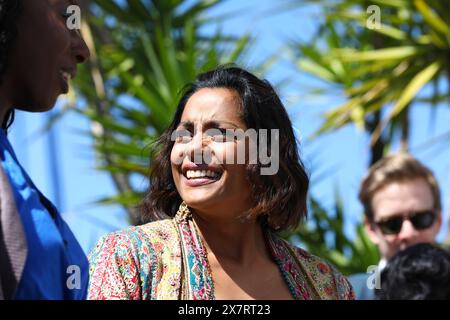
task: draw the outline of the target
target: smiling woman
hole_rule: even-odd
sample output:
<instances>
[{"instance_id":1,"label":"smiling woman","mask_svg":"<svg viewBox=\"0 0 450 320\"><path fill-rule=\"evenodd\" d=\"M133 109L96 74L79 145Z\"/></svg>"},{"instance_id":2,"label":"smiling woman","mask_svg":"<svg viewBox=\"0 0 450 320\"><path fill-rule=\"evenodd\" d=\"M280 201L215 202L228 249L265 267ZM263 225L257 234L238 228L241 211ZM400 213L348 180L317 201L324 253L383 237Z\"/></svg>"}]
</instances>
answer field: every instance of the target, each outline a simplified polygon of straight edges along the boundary
<instances>
[{"instance_id":1,"label":"smiling woman","mask_svg":"<svg viewBox=\"0 0 450 320\"><path fill-rule=\"evenodd\" d=\"M0 135L0 299L82 299L86 297L87 281L87 260L80 246L54 206L38 190L19 163L7 138L6 131L12 122L15 109L33 112L47 111L53 107L58 96L69 91L68 80L75 77L77 64L84 62L89 57L89 50L77 31L67 29L66 23L66 11L71 2L67 0L0 0L0 121L2 125Z\"/></svg>"},{"instance_id":2,"label":"smiling woman","mask_svg":"<svg viewBox=\"0 0 450 320\"><path fill-rule=\"evenodd\" d=\"M306 216L306 197L308 186L308 177L298 156L297 145L290 120L278 96L270 84L237 67L222 67L197 76L196 81L187 88L179 103L172 123L159 140L155 150L158 154L151 171L149 192L141 204L142 218L146 224L107 235L100 240L90 255L90 281L88 297L94 299L352 299L353 292L347 280L329 264L281 239L276 233L295 226ZM227 134L235 130L263 132L274 129L277 135L256 140L258 153L264 143L268 150L280 150L275 154L270 154L270 159L279 161L279 169L273 175L262 175L260 168L271 164L263 163L260 156L251 153L252 137ZM241 164L235 156L243 148L245 161ZM271 148L276 143L279 149Z\"/></svg>"}]
</instances>

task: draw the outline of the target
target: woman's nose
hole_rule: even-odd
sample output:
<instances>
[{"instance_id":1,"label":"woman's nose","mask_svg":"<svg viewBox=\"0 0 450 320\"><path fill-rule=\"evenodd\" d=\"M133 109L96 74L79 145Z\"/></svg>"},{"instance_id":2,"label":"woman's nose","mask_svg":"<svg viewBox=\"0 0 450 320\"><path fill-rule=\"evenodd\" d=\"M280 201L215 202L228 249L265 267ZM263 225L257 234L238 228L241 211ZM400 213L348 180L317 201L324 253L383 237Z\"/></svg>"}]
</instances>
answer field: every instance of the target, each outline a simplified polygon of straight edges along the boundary
<instances>
[{"instance_id":1,"label":"woman's nose","mask_svg":"<svg viewBox=\"0 0 450 320\"><path fill-rule=\"evenodd\" d=\"M190 160L194 163L199 164L208 163L210 162L209 157L208 146L208 142L203 135L203 134L201 130L199 130L199 131L195 133L190 143L189 150L189 154Z\"/></svg>"},{"instance_id":2,"label":"woman's nose","mask_svg":"<svg viewBox=\"0 0 450 320\"><path fill-rule=\"evenodd\" d=\"M82 36L78 29L74 34L73 39L72 50L75 57L76 62L79 64L83 63L89 59L90 55L90 51L86 43L82 37Z\"/></svg>"}]
</instances>

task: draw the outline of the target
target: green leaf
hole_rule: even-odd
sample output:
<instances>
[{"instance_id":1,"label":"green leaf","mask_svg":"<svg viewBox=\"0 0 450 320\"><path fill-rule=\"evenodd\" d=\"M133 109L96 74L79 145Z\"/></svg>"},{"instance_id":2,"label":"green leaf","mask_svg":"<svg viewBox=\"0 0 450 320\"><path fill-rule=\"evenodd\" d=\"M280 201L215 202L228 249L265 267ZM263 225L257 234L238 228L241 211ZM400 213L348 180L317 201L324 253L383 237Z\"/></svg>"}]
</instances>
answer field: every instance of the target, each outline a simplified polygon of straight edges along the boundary
<instances>
[{"instance_id":1,"label":"green leaf","mask_svg":"<svg viewBox=\"0 0 450 320\"><path fill-rule=\"evenodd\" d=\"M378 4L384 6L390 6L400 8L404 8L408 6L410 0L373 0L371 1L375 4Z\"/></svg>"},{"instance_id":2,"label":"green leaf","mask_svg":"<svg viewBox=\"0 0 450 320\"><path fill-rule=\"evenodd\" d=\"M377 32L397 40L402 41L407 40L408 36L405 32L399 29L382 23L379 29L378 28L372 29L375 32Z\"/></svg>"},{"instance_id":3,"label":"green leaf","mask_svg":"<svg viewBox=\"0 0 450 320\"><path fill-rule=\"evenodd\" d=\"M414 0L414 4L419 11L422 15L427 23L428 23L438 32L445 36L448 41L450 34L450 29L447 20L447 23L440 18L437 14L435 14L433 9L427 5L425 1L423 0Z\"/></svg>"},{"instance_id":4,"label":"green leaf","mask_svg":"<svg viewBox=\"0 0 450 320\"><path fill-rule=\"evenodd\" d=\"M378 60L393 59L397 60L409 58L417 55L423 51L419 47L411 46L403 46L401 47L396 47L374 50L364 51L360 52L347 50L341 50L336 53L341 55L344 61L371 61Z\"/></svg>"},{"instance_id":5,"label":"green leaf","mask_svg":"<svg viewBox=\"0 0 450 320\"><path fill-rule=\"evenodd\" d=\"M330 82L334 82L335 81L335 77L333 73L332 73L328 70L314 61L313 61L309 59L300 59L300 60L297 65L302 69L322 79Z\"/></svg>"},{"instance_id":6,"label":"green leaf","mask_svg":"<svg viewBox=\"0 0 450 320\"><path fill-rule=\"evenodd\" d=\"M418 73L414 77L411 81L405 88L402 94L394 106L390 115L390 118L397 116L404 108L417 94L437 73L440 69L441 65L442 64L438 61L432 63L427 67L423 70Z\"/></svg>"}]
</instances>

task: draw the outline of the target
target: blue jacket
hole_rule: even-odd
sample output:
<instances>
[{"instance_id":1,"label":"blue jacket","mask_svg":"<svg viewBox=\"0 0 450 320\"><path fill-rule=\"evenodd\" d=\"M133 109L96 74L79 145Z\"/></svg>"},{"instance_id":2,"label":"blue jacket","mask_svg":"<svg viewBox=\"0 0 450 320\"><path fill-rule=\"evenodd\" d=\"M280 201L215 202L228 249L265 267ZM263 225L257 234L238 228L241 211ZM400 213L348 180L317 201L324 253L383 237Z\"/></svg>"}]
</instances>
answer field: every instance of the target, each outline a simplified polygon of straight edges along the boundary
<instances>
[{"instance_id":1,"label":"blue jacket","mask_svg":"<svg viewBox=\"0 0 450 320\"><path fill-rule=\"evenodd\" d=\"M69 228L51 202L38 190L19 163L9 142L4 132L0 129L0 209L0 299L86 299L88 276L88 261L83 251Z\"/></svg>"}]
</instances>

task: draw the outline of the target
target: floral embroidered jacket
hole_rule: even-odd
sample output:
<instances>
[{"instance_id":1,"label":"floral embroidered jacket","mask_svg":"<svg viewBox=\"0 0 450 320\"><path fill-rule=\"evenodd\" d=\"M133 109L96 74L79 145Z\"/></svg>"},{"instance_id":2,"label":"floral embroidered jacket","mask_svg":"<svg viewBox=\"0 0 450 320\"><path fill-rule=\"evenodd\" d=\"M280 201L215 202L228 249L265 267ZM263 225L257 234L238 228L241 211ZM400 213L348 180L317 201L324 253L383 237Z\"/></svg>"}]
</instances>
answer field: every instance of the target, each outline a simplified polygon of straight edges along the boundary
<instances>
[{"instance_id":1,"label":"floral embroidered jacket","mask_svg":"<svg viewBox=\"0 0 450 320\"><path fill-rule=\"evenodd\" d=\"M88 299L135 299L139 300L186 299L214 299L214 289L212 277L209 270L205 248L192 219L188 220L166 219L112 233L101 238L88 257L90 261ZM271 232L267 232L266 239L269 249L295 299L354 299L353 289L345 277L329 264L299 248L295 247Z\"/></svg>"}]
</instances>

